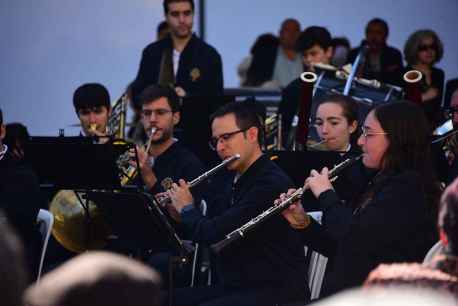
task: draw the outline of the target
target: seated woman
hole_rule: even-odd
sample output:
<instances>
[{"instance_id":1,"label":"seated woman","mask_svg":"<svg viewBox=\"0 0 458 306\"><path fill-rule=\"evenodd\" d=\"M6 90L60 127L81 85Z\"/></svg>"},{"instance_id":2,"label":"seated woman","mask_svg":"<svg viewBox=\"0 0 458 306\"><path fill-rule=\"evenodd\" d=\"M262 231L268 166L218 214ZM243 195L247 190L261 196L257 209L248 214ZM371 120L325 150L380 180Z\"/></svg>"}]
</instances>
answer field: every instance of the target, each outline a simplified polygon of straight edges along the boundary
<instances>
[{"instance_id":1,"label":"seated woman","mask_svg":"<svg viewBox=\"0 0 458 306\"><path fill-rule=\"evenodd\" d=\"M316 145L321 144L320 149L331 151L335 151L344 153L356 150L356 135L358 124L358 107L356 102L351 98L347 96L337 95L332 95L325 98L319 105L317 109L314 122L318 135L321 140L318 144L314 145L311 145L311 148L319 148Z\"/></svg>"},{"instance_id":2,"label":"seated woman","mask_svg":"<svg viewBox=\"0 0 458 306\"><path fill-rule=\"evenodd\" d=\"M314 123L318 137L322 140L317 143L309 145L307 150L319 150L339 152L342 160L360 155L362 150L357 146L358 130L358 103L349 96L337 95L331 95L324 98L317 108ZM366 175L365 170L360 163L360 167L353 167L344 171L339 179L334 186L343 201L350 201L356 190L360 190L363 186L356 182L366 181ZM317 200L313 198L313 195L309 194L304 197L304 203L307 203L306 210L322 210Z\"/></svg>"},{"instance_id":3,"label":"seated woman","mask_svg":"<svg viewBox=\"0 0 458 306\"><path fill-rule=\"evenodd\" d=\"M421 80L422 106L430 123L432 128L435 128L441 120L441 113L440 109L442 101L444 82L444 71L433 66L440 61L443 55L443 45L437 34L431 30L419 30L410 35L404 47L404 56L408 65L407 71L414 69L420 71L424 76Z\"/></svg>"},{"instance_id":4,"label":"seated woman","mask_svg":"<svg viewBox=\"0 0 458 306\"><path fill-rule=\"evenodd\" d=\"M419 107L409 102L398 102L379 105L368 114L358 140L363 152L362 164L371 170L372 175L364 190L355 199L351 205L344 205L334 190L328 177L328 169L324 168L320 173L313 169L305 184L319 201L324 214L322 226L310 219L301 204L295 203L281 213L287 220L302 236L305 244L331 259L332 264L328 266L322 291L325 296L347 288L361 285L370 271L380 263L406 261L421 261L436 239L435 234L435 214L440 191L431 166L429 128L426 118ZM284 193L280 198L284 201Z\"/></svg>"}]
</instances>

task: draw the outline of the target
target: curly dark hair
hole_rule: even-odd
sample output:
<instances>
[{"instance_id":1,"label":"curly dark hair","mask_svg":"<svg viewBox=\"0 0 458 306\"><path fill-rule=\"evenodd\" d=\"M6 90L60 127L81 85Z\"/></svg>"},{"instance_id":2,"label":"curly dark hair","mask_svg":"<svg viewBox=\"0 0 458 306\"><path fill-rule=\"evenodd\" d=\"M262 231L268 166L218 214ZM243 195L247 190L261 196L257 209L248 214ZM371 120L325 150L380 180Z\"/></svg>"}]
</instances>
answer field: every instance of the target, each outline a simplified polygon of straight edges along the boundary
<instances>
[{"instance_id":1,"label":"curly dark hair","mask_svg":"<svg viewBox=\"0 0 458 306\"><path fill-rule=\"evenodd\" d=\"M417 63L418 57L419 47L421 46L422 42L425 38L432 38L434 43L436 54L436 58L434 63L438 62L442 59L444 50L443 43L435 32L426 28L425 30L419 30L410 35L404 46L404 56L407 63L411 66Z\"/></svg>"}]
</instances>

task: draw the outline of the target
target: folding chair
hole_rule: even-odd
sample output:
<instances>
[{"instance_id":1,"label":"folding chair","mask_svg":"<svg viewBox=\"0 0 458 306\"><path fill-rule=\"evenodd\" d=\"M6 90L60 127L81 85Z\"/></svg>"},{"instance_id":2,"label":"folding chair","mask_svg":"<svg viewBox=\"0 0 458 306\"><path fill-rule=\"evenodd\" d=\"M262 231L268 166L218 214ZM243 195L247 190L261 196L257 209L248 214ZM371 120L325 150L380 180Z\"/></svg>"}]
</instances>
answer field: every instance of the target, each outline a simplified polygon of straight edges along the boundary
<instances>
[{"instance_id":1,"label":"folding chair","mask_svg":"<svg viewBox=\"0 0 458 306\"><path fill-rule=\"evenodd\" d=\"M41 276L43 265L48 243L52 229L54 220L53 216L48 210L40 209L37 218L37 224L42 237L42 247L39 266L37 277L37 282L39 282Z\"/></svg>"}]
</instances>

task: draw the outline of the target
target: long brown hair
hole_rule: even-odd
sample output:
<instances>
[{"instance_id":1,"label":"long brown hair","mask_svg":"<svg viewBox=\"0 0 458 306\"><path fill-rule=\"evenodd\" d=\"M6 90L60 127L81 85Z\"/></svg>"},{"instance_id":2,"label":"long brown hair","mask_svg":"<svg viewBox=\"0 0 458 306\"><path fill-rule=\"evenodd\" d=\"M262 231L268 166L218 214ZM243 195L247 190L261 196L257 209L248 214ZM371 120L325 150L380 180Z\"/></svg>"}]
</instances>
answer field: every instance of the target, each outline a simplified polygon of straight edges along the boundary
<instances>
[{"instance_id":1,"label":"long brown hair","mask_svg":"<svg viewBox=\"0 0 458 306\"><path fill-rule=\"evenodd\" d=\"M430 127L427 119L421 108L416 104L406 101L382 104L373 109L374 115L379 122L382 128L387 134L389 144L382 161L382 172L389 171L397 172L409 170L417 172L421 180L435 217L437 213L437 208L441 190L433 166L431 151Z\"/></svg>"}]
</instances>

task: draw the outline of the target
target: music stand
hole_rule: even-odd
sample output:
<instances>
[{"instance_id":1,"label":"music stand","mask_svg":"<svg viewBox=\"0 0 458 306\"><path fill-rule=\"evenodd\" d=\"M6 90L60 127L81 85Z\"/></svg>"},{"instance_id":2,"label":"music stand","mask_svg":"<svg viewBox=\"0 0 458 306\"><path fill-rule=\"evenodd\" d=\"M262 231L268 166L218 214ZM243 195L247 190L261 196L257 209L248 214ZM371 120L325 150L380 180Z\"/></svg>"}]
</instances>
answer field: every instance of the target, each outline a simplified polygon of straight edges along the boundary
<instances>
[{"instance_id":1,"label":"music stand","mask_svg":"<svg viewBox=\"0 0 458 306\"><path fill-rule=\"evenodd\" d=\"M130 254L141 254L147 250L154 252L160 251L166 249L171 250L174 256L170 256L169 267L169 305L173 305L173 276L175 268L179 265L186 263L190 252L179 237L160 208L157 202L153 196L144 192L104 192L99 191L88 193L88 199L94 201L104 216L112 231L111 237L122 242L122 247L127 249Z\"/></svg>"},{"instance_id":2,"label":"music stand","mask_svg":"<svg viewBox=\"0 0 458 306\"><path fill-rule=\"evenodd\" d=\"M117 166L117 161L120 155L132 146L128 144L93 144L91 138L81 137L32 137L29 142L26 148L25 161L30 165L37 175L41 185L49 185L61 189L67 189L84 190L99 189L112 190L121 188L119 176L119 169Z\"/></svg>"},{"instance_id":3,"label":"music stand","mask_svg":"<svg viewBox=\"0 0 458 306\"><path fill-rule=\"evenodd\" d=\"M166 249L172 249L172 253L185 259L188 254L188 251L163 212L156 203L153 196L144 192L123 192L101 191L88 191L87 198L95 203L102 213L111 229L112 233L112 238L123 242L122 246L132 254L137 254L146 250L157 251Z\"/></svg>"}]
</instances>

